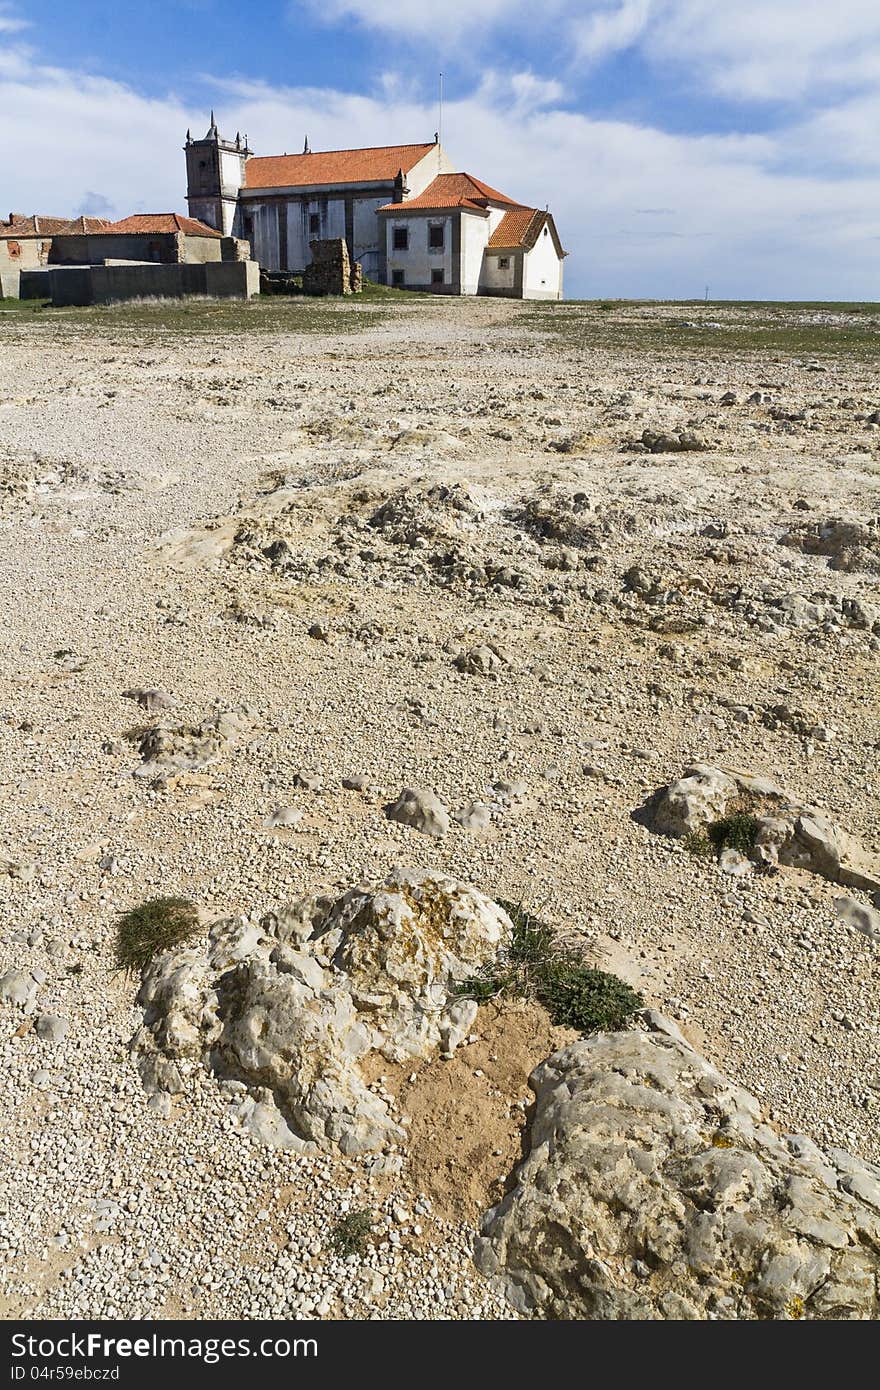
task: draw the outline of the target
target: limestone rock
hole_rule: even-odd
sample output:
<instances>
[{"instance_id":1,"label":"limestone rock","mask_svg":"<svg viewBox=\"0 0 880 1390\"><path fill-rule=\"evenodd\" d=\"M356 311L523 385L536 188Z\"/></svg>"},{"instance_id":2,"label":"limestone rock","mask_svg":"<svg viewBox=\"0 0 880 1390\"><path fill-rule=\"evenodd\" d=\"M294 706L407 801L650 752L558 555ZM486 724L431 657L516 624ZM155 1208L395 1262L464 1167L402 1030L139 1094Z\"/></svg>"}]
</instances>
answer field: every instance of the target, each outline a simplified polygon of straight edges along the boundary
<instances>
[{"instance_id":1,"label":"limestone rock","mask_svg":"<svg viewBox=\"0 0 880 1390\"><path fill-rule=\"evenodd\" d=\"M487 829L491 823L492 808L490 804L480 801L473 801L453 813L453 819L470 833L479 833Z\"/></svg>"},{"instance_id":2,"label":"limestone rock","mask_svg":"<svg viewBox=\"0 0 880 1390\"><path fill-rule=\"evenodd\" d=\"M44 1014L37 1016L34 1023L34 1028L41 1041L57 1044L65 1040L69 1027L68 1020L54 1015Z\"/></svg>"},{"instance_id":3,"label":"limestone rock","mask_svg":"<svg viewBox=\"0 0 880 1390\"><path fill-rule=\"evenodd\" d=\"M504 660L498 651L493 645L484 643L464 652L459 653L452 664L462 673L474 675L494 675L505 665Z\"/></svg>"},{"instance_id":4,"label":"limestone rock","mask_svg":"<svg viewBox=\"0 0 880 1390\"><path fill-rule=\"evenodd\" d=\"M29 972L16 969L8 969L0 978L0 1002L13 1004L26 1009L32 1007L36 994L36 983Z\"/></svg>"},{"instance_id":5,"label":"limestone rock","mask_svg":"<svg viewBox=\"0 0 880 1390\"><path fill-rule=\"evenodd\" d=\"M818 809L803 803L766 778L731 769L696 764L686 769L681 778L658 791L647 804L653 829L679 839L692 832L699 832L737 808L755 816L756 832L750 858L769 869L781 865L805 869L833 882L868 891L880 890L880 861L868 854L856 840Z\"/></svg>"},{"instance_id":6,"label":"limestone rock","mask_svg":"<svg viewBox=\"0 0 880 1390\"><path fill-rule=\"evenodd\" d=\"M142 765L134 771L137 777L167 777L176 773L198 769L211 762L229 747L233 746L249 733L253 727L253 712L246 706L227 708L217 706L200 724L192 726L156 726L145 731L139 742L139 750L143 759Z\"/></svg>"},{"instance_id":7,"label":"limestone rock","mask_svg":"<svg viewBox=\"0 0 880 1390\"><path fill-rule=\"evenodd\" d=\"M529 1078L537 1099L528 1155L517 1170L515 1186L486 1217L476 1248L477 1264L520 1312L558 1319L875 1319L880 1311L877 1279L880 1265L880 1169L835 1149L824 1154L802 1136L781 1136L762 1121L759 1101L717 1072L684 1041L668 1035L636 1031L585 1038L552 1055Z\"/></svg>"},{"instance_id":8,"label":"limestone rock","mask_svg":"<svg viewBox=\"0 0 880 1390\"><path fill-rule=\"evenodd\" d=\"M304 814L302 810L291 806L278 806L268 819L267 825L271 828L295 826L302 821Z\"/></svg>"},{"instance_id":9,"label":"limestone rock","mask_svg":"<svg viewBox=\"0 0 880 1390\"><path fill-rule=\"evenodd\" d=\"M149 715L160 710L173 707L176 703L174 699L168 692L156 687L135 687L122 692L123 698L134 699Z\"/></svg>"},{"instance_id":10,"label":"limestone rock","mask_svg":"<svg viewBox=\"0 0 880 1390\"><path fill-rule=\"evenodd\" d=\"M838 917L847 924L872 940L880 941L880 911L864 905L849 897L842 896L834 899L834 906Z\"/></svg>"},{"instance_id":11,"label":"limestone rock","mask_svg":"<svg viewBox=\"0 0 880 1390\"><path fill-rule=\"evenodd\" d=\"M706 446L700 438L691 432L670 433L654 431L647 429L642 432L641 443L649 453L664 453L698 451L704 450Z\"/></svg>"},{"instance_id":12,"label":"limestone rock","mask_svg":"<svg viewBox=\"0 0 880 1390\"><path fill-rule=\"evenodd\" d=\"M702 764L696 764L686 769L682 778L669 785L658 798L653 810L653 827L661 833L677 838L702 830L715 820L723 816L728 802L737 794L737 785L733 777L721 770Z\"/></svg>"},{"instance_id":13,"label":"limestone rock","mask_svg":"<svg viewBox=\"0 0 880 1390\"><path fill-rule=\"evenodd\" d=\"M449 815L446 807L433 792L425 789L411 788L404 788L396 800L385 809L388 818L417 830L424 834L436 837L443 837L449 829Z\"/></svg>"},{"instance_id":14,"label":"limestone rock","mask_svg":"<svg viewBox=\"0 0 880 1390\"><path fill-rule=\"evenodd\" d=\"M468 1034L475 1016L474 1002L457 997L456 985L492 961L509 941L512 927L506 913L474 889L444 875L397 871L379 889L352 888L335 899L302 899L255 925L243 918L215 922L206 948L191 947L161 955L145 969L138 998L145 1022L133 1040L132 1052L148 1090L182 1091L190 1073L205 1066L226 1080L243 1082L252 1092L236 1112L247 1128L263 1141L282 1148L340 1150L347 1155L404 1143L405 1133L386 1101L368 1088L359 1064L376 1052L395 1063L429 1056L438 1048L448 1057Z\"/></svg>"},{"instance_id":15,"label":"limestone rock","mask_svg":"<svg viewBox=\"0 0 880 1390\"><path fill-rule=\"evenodd\" d=\"M849 573L859 571L880 572L880 526L875 522L865 523L852 518L834 517L802 529L795 528L780 537L779 543L808 553L828 557L830 569Z\"/></svg>"}]
</instances>

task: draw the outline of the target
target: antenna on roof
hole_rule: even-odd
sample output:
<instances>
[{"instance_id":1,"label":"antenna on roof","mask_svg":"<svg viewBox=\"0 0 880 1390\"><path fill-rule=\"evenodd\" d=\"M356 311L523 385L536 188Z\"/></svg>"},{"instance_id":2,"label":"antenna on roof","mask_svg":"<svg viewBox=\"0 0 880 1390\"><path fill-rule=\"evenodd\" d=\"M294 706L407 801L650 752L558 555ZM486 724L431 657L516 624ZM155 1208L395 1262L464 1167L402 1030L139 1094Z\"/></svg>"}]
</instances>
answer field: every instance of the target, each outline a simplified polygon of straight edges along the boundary
<instances>
[{"instance_id":1,"label":"antenna on roof","mask_svg":"<svg viewBox=\"0 0 880 1390\"><path fill-rule=\"evenodd\" d=\"M438 129L435 135L435 143L439 146L441 143L443 110L443 74L441 70L439 74L439 102Z\"/></svg>"},{"instance_id":2,"label":"antenna on roof","mask_svg":"<svg viewBox=\"0 0 880 1390\"><path fill-rule=\"evenodd\" d=\"M309 154L311 153L309 145L308 137L306 134L304 142L303 154Z\"/></svg>"}]
</instances>

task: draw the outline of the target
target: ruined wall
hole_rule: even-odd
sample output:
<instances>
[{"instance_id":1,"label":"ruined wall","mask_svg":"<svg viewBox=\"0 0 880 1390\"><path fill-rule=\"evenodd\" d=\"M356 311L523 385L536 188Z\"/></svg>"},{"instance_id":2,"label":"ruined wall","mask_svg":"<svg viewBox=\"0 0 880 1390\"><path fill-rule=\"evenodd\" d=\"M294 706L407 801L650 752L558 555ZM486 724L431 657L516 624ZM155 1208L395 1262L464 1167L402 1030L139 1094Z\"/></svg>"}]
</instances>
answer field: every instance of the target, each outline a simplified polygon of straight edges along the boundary
<instances>
[{"instance_id":1,"label":"ruined wall","mask_svg":"<svg viewBox=\"0 0 880 1390\"><path fill-rule=\"evenodd\" d=\"M225 236L220 243L221 254L219 258L223 261L247 261L251 259L251 246L248 240L232 236Z\"/></svg>"},{"instance_id":2,"label":"ruined wall","mask_svg":"<svg viewBox=\"0 0 880 1390\"><path fill-rule=\"evenodd\" d=\"M57 267L48 271L49 291L54 306L78 306L144 298L177 298L192 295L248 299L259 292L259 266L254 261L234 262L213 262L178 264L136 264Z\"/></svg>"},{"instance_id":3,"label":"ruined wall","mask_svg":"<svg viewBox=\"0 0 880 1390\"><path fill-rule=\"evenodd\" d=\"M19 270L34 268L47 264L52 243L52 238L27 237L22 239L8 238L0 238L0 267L14 268Z\"/></svg>"},{"instance_id":4,"label":"ruined wall","mask_svg":"<svg viewBox=\"0 0 880 1390\"><path fill-rule=\"evenodd\" d=\"M184 233L145 233L116 234L62 235L54 237L49 258L50 264L63 265L94 265L109 261L131 261L161 264L193 264L220 261L222 257L222 240L218 238L185 235Z\"/></svg>"},{"instance_id":5,"label":"ruined wall","mask_svg":"<svg viewBox=\"0 0 880 1390\"><path fill-rule=\"evenodd\" d=\"M303 293L315 295L344 295L354 292L359 292L362 287L362 276L360 262L351 264L345 239L341 237L322 240L314 240L309 243L313 262L303 271Z\"/></svg>"}]
</instances>

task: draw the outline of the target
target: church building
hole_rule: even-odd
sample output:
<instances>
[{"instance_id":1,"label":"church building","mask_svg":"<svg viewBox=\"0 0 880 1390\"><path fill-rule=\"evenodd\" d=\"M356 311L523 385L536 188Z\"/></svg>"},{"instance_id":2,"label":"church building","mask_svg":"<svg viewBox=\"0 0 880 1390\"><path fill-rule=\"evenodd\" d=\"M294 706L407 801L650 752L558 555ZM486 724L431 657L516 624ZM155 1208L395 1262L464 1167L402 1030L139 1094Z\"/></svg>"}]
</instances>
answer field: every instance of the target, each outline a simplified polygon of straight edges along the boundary
<instances>
[{"instance_id":1,"label":"church building","mask_svg":"<svg viewBox=\"0 0 880 1390\"><path fill-rule=\"evenodd\" d=\"M310 241L343 237L352 261L360 261L365 277L381 284L452 295L491 295L535 299L561 299L564 252L551 214L519 203L468 174L457 173L437 138L428 143L330 151L311 151L307 139L302 153L258 157L250 150L247 137L221 138L212 112L210 128L202 140L186 137L187 196L189 215L222 233L250 241L252 257L268 270L303 271L310 261Z\"/></svg>"}]
</instances>

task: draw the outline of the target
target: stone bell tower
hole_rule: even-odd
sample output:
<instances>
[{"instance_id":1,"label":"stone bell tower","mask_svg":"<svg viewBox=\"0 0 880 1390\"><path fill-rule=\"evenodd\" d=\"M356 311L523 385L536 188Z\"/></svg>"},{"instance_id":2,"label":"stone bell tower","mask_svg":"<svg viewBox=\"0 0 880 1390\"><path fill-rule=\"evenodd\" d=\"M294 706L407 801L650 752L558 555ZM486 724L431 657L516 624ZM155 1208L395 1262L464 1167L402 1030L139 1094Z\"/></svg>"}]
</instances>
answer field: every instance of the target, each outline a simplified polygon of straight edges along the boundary
<instances>
[{"instance_id":1,"label":"stone bell tower","mask_svg":"<svg viewBox=\"0 0 880 1390\"><path fill-rule=\"evenodd\" d=\"M187 203L190 216L203 222L226 235L232 235L239 191L245 180L245 167L247 159L252 153L247 144L247 137L237 133L234 141L221 139L212 110L209 130L204 138L195 141L188 130L185 148L187 172Z\"/></svg>"}]
</instances>

